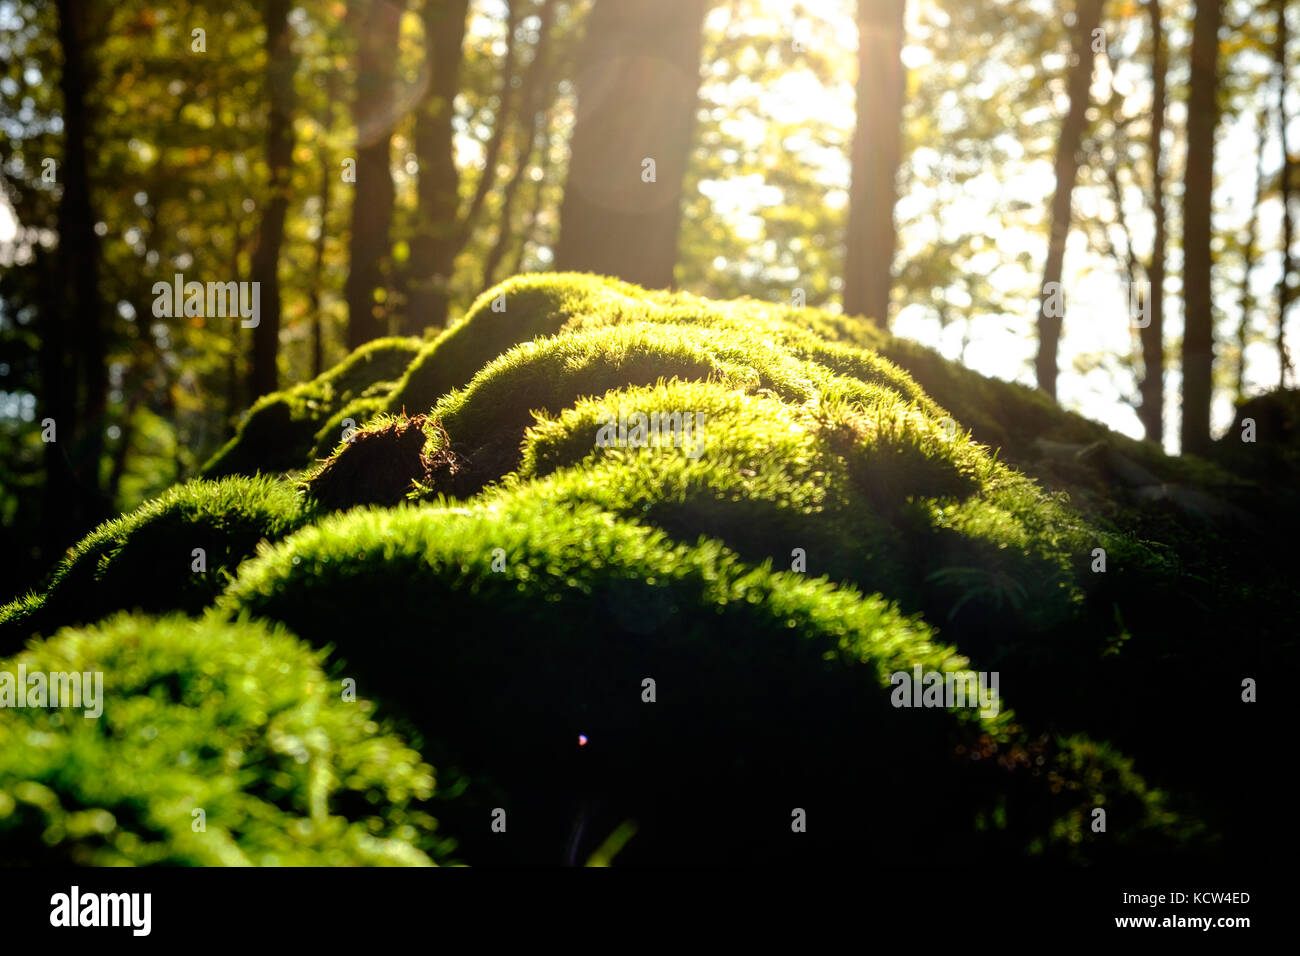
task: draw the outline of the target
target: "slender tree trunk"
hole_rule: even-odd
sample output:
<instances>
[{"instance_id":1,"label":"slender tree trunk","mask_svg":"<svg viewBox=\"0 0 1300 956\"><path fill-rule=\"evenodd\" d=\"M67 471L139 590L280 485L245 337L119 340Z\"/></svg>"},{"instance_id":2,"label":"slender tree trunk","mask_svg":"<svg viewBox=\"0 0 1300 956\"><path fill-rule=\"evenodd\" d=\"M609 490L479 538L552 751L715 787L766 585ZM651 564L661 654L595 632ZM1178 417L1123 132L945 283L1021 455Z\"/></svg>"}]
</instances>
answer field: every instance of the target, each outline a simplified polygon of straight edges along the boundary
<instances>
[{"instance_id":1,"label":"slender tree trunk","mask_svg":"<svg viewBox=\"0 0 1300 956\"><path fill-rule=\"evenodd\" d=\"M98 471L103 453L107 397L105 327L106 312L99 287L99 249L90 197L88 146L90 123L87 98L91 83L87 51L88 34L85 8L75 0L57 0L58 34L64 60L59 82L63 100L64 156L58 176L63 190L57 213L59 244L57 258L66 282L55 297L60 305L44 315L41 351L45 416L55 420L56 441L45 445L46 488L43 515L47 553L53 555L79 533L106 517L109 510Z\"/></svg>"},{"instance_id":2,"label":"slender tree trunk","mask_svg":"<svg viewBox=\"0 0 1300 956\"><path fill-rule=\"evenodd\" d=\"M135 415L147 393L143 379L147 377L147 371L137 368L128 375L128 380L133 382L134 386L128 399L122 418L121 432L118 444L111 457L111 467L105 496L113 503L115 511L120 506L119 497L121 481L125 473L131 445L136 431L136 422Z\"/></svg>"},{"instance_id":3,"label":"slender tree trunk","mask_svg":"<svg viewBox=\"0 0 1300 956\"><path fill-rule=\"evenodd\" d=\"M459 203L460 179L453 152L453 104L458 88L467 13L467 0L427 0L424 10L424 27L431 65L428 91L417 113L414 137L414 149L419 167L416 220L409 263L410 280L403 324L404 334L419 335L424 328L446 325L450 300L450 284L460 240Z\"/></svg>"},{"instance_id":4,"label":"slender tree trunk","mask_svg":"<svg viewBox=\"0 0 1300 956\"><path fill-rule=\"evenodd\" d=\"M273 391L278 387L277 364L281 318L281 297L278 268L291 190L292 155L294 143L293 116L295 101L293 85L297 64L291 45L292 33L288 22L291 0L264 0L266 79L269 107L266 150L269 175L269 195L251 259L251 281L260 283L260 314L253 330L253 356L250 384L253 399Z\"/></svg>"},{"instance_id":5,"label":"slender tree trunk","mask_svg":"<svg viewBox=\"0 0 1300 956\"><path fill-rule=\"evenodd\" d=\"M67 306L51 305L41 315L41 331L38 357L42 389L37 418L44 430L48 418L54 421L56 440L60 434L63 438L43 445L45 479L41 518L42 553L52 560L76 536L82 522L77 513L82 492L78 489L71 455L67 450L74 442L80 424L75 389L68 386L75 381L75 363L70 355L64 331ZM51 302L57 302L61 291L57 284L60 270L56 264L53 275L42 276L49 284Z\"/></svg>"},{"instance_id":6,"label":"slender tree trunk","mask_svg":"<svg viewBox=\"0 0 1300 956\"><path fill-rule=\"evenodd\" d=\"M519 188L526 176L530 160L535 149L538 123L534 123L530 130L526 145L521 154L517 168L503 190L503 194L497 235L485 258L480 284L484 290L493 284L496 271L505 254L507 247L515 238L512 227L514 203Z\"/></svg>"},{"instance_id":7,"label":"slender tree trunk","mask_svg":"<svg viewBox=\"0 0 1300 956\"><path fill-rule=\"evenodd\" d=\"M844 280L843 306L846 314L872 316L882 327L888 324L895 239L894 208L897 198L896 175L901 156L902 113L905 72L901 59L906 0L858 0L859 45L857 91L857 121L852 148L852 173Z\"/></svg>"},{"instance_id":8,"label":"slender tree trunk","mask_svg":"<svg viewBox=\"0 0 1300 956\"><path fill-rule=\"evenodd\" d=\"M1289 118L1286 105L1287 79L1287 50L1289 35L1285 9L1285 0L1273 0L1277 18L1274 53L1275 67L1278 73L1277 109L1283 157L1280 185L1282 205L1282 246L1283 256L1282 271L1277 288L1278 308L1278 321L1276 344L1279 360L1279 388L1285 388L1287 376L1291 368L1290 355L1285 336L1287 313L1296 293L1289 283L1295 276L1295 264L1292 252L1294 237L1294 217L1291 203L1294 197L1295 160L1289 139Z\"/></svg>"},{"instance_id":9,"label":"slender tree trunk","mask_svg":"<svg viewBox=\"0 0 1300 956\"><path fill-rule=\"evenodd\" d=\"M1265 173L1263 165L1264 149L1268 120L1267 107L1261 107L1257 114L1257 128L1259 135L1256 162L1256 192L1243 253L1243 264L1240 294L1240 316L1237 333L1238 355L1235 378L1235 396L1238 401L1245 399L1245 382L1246 352L1249 336L1249 322L1250 314L1255 303L1250 285L1256 262L1261 207L1264 201Z\"/></svg>"},{"instance_id":10,"label":"slender tree trunk","mask_svg":"<svg viewBox=\"0 0 1300 956\"><path fill-rule=\"evenodd\" d=\"M357 134L348 275L344 288L348 307L347 348L353 349L387 332L389 306L386 287L390 257L390 232L395 196L390 159L390 145L396 121L394 87L402 5L394 0L355 0L348 14L358 41L357 78L353 110Z\"/></svg>"},{"instance_id":11,"label":"slender tree trunk","mask_svg":"<svg viewBox=\"0 0 1300 956\"><path fill-rule=\"evenodd\" d=\"M510 274L517 274L521 272L528 242L533 238L545 203L546 183L552 166L551 141L547 121L542 130L539 157L539 167L541 174L537 182L531 206L520 236Z\"/></svg>"},{"instance_id":12,"label":"slender tree trunk","mask_svg":"<svg viewBox=\"0 0 1300 956\"><path fill-rule=\"evenodd\" d=\"M485 148L483 168L469 206L458 233L458 253L464 245L477 220L487 196L496 182L499 159L506 133L514 121L515 105L518 95L513 85L518 78L515 32L519 22L519 0L506 0L507 10L506 37L506 51L502 71L502 80L494 117L492 133ZM459 66L461 54L459 45L454 51L448 51L448 57ZM458 78L453 75L452 83Z\"/></svg>"},{"instance_id":13,"label":"slender tree trunk","mask_svg":"<svg viewBox=\"0 0 1300 956\"><path fill-rule=\"evenodd\" d=\"M324 318L322 314L324 267L331 185L337 169L330 152L322 146L320 157L320 169L321 179L318 197L320 207L319 232L314 244L314 258L311 290L310 311L312 318L312 352L311 365L313 378L319 377L323 371L323 334Z\"/></svg>"},{"instance_id":14,"label":"slender tree trunk","mask_svg":"<svg viewBox=\"0 0 1300 956\"><path fill-rule=\"evenodd\" d=\"M241 388L249 377L240 375L239 356L245 353L245 331L239 321L232 325L232 346L228 354L227 368L226 427L222 436L228 440L233 435L242 412L248 405L241 393ZM229 266L231 278L236 282L243 281L240 259L244 241L241 235L240 221L237 209L232 206L227 209L232 221L232 248Z\"/></svg>"},{"instance_id":15,"label":"slender tree trunk","mask_svg":"<svg viewBox=\"0 0 1300 956\"><path fill-rule=\"evenodd\" d=\"M1157 444L1163 444L1164 373L1163 322L1164 286L1167 239L1167 220L1164 157L1162 140L1167 106L1167 50L1164 39L1160 0L1148 0L1147 8L1152 32L1152 101L1153 111L1150 130L1149 151L1152 174L1151 203L1154 220L1154 235L1150 262L1147 272L1150 285L1149 324L1138 331L1143 358L1143 378L1139 385L1140 405L1137 411L1147 439Z\"/></svg>"},{"instance_id":16,"label":"slender tree trunk","mask_svg":"<svg viewBox=\"0 0 1300 956\"><path fill-rule=\"evenodd\" d=\"M555 0L545 0L539 15L539 37L535 52L524 80L526 102L523 110L529 124L524 145L513 175L504 187L497 236L485 259L480 286L485 289L493 284L496 271L509 246L515 239L512 228L512 214L517 193L527 175L532 156L536 151L548 118L544 102L551 89L551 74L549 66L549 40L555 12Z\"/></svg>"},{"instance_id":17,"label":"slender tree trunk","mask_svg":"<svg viewBox=\"0 0 1300 956\"><path fill-rule=\"evenodd\" d=\"M314 245L314 256L310 306L312 318L312 377L319 377L324 371L324 345L325 319L322 311L323 307L325 276L325 257L328 233L329 214L332 197L332 186L341 169L336 156L322 144L319 151L320 181L318 196L320 207L319 232ZM339 79L338 74L330 74L325 81L326 100L324 113L319 119L323 129L332 129L334 104L338 97Z\"/></svg>"},{"instance_id":18,"label":"slender tree trunk","mask_svg":"<svg viewBox=\"0 0 1300 956\"><path fill-rule=\"evenodd\" d=\"M589 18L581 72L577 81L578 100L567 183L560 213L561 230L555 253L555 268L605 274L653 288L671 287L676 262L683 182L693 135L698 99L703 22L707 0L597 0Z\"/></svg>"},{"instance_id":19,"label":"slender tree trunk","mask_svg":"<svg viewBox=\"0 0 1300 956\"><path fill-rule=\"evenodd\" d=\"M1198 0L1193 28L1189 87L1184 202L1184 300L1185 326L1182 353L1182 400L1181 447L1184 454L1203 454L1210 446L1210 417L1212 396L1213 312L1211 285L1213 259L1211 250L1214 135L1218 119L1217 92L1219 87L1218 35L1222 19L1222 0Z\"/></svg>"},{"instance_id":20,"label":"slender tree trunk","mask_svg":"<svg viewBox=\"0 0 1300 956\"><path fill-rule=\"evenodd\" d=\"M1057 392L1057 356L1063 321L1062 309L1057 306L1063 301L1060 287L1065 248L1071 222L1072 195L1079 167L1078 155L1085 126L1094 61L1092 34L1099 24L1103 0L1077 0L1073 40L1074 60L1067 81L1069 107L1062 125L1055 167L1056 184L1050 211L1050 229L1048 251L1038 311L1039 348L1036 363L1037 382L1040 389L1055 399Z\"/></svg>"}]
</instances>

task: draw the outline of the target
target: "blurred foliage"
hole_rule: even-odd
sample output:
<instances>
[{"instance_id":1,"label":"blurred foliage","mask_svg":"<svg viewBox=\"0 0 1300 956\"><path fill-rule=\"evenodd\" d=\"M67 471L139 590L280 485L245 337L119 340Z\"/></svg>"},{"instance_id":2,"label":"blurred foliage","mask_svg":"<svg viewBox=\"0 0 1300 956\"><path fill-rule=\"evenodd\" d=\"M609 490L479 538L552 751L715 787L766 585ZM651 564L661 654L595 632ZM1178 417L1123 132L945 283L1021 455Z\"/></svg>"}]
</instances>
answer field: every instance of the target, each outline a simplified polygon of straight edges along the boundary
<instances>
[{"instance_id":1,"label":"blurred foliage","mask_svg":"<svg viewBox=\"0 0 1300 956\"><path fill-rule=\"evenodd\" d=\"M76 708L12 707L0 710L0 865L137 865L248 866L426 865L447 861L455 845L439 834L427 808L435 787L434 771L407 743L376 721L371 702L343 699L340 681L326 676L323 657L281 629L258 624L119 616L91 628L65 631L3 664L8 672L72 672L102 677L101 715L89 718Z\"/></svg>"}]
</instances>

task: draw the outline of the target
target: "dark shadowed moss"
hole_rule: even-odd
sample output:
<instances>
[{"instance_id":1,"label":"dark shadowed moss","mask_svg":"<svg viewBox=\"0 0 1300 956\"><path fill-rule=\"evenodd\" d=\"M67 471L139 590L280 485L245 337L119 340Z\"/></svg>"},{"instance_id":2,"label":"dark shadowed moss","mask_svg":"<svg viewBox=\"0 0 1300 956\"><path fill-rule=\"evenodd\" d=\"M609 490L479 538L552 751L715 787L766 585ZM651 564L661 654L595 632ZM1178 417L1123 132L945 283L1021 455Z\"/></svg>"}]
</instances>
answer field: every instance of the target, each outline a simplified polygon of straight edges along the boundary
<instances>
[{"instance_id":1,"label":"dark shadowed moss","mask_svg":"<svg viewBox=\"0 0 1300 956\"><path fill-rule=\"evenodd\" d=\"M412 489L413 476L423 476L429 467L423 453L426 440L424 415L409 419L377 419L343 443L339 451L304 479L304 486L309 495L325 509L340 510L360 504L395 505L401 503Z\"/></svg>"},{"instance_id":2,"label":"dark shadowed moss","mask_svg":"<svg viewBox=\"0 0 1300 956\"><path fill-rule=\"evenodd\" d=\"M598 801L601 819L637 819L640 830L624 862L852 859L864 865L885 862L895 851L879 841L879 821L906 829L918 854L986 851L1010 859L1035 847L1043 854L1104 858L1134 846L1173 846L1161 800L1130 774L1096 775L1106 801L1145 822L1105 845L1077 846L1081 834L1065 821L1083 813L1084 785L1050 794L1046 779L1033 773L1035 755L1056 766L1055 750L1044 741L1022 740L1007 711L984 719L973 711L897 709L890 704L889 675L896 671L961 669L966 662L880 597L743 564L712 541L685 546L588 506L565 507L522 492L473 509L356 510L309 527L245 565L221 603L226 609L279 620L309 639L333 644L379 696L428 732L452 738L462 765L498 780L533 826L509 847L489 835L459 834L471 859L561 863L568 823ZM788 827L791 806L814 806L836 826L805 841L792 839ZM726 828L698 805L704 796L729 814ZM996 812L1002 825L982 832L975 818ZM655 681L656 702L645 702L646 677ZM1119 765L1103 753L1095 767ZM579 733L588 736L590 749L576 747Z\"/></svg>"}]
</instances>

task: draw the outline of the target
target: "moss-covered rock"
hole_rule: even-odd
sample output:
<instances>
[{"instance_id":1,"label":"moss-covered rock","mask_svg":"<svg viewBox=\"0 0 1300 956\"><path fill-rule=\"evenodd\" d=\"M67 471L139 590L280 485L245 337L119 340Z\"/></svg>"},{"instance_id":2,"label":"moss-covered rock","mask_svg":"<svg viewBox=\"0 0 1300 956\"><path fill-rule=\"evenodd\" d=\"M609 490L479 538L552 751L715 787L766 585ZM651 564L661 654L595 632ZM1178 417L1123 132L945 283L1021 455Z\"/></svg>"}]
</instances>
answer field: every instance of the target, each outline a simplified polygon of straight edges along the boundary
<instances>
[{"instance_id":1,"label":"moss-covered rock","mask_svg":"<svg viewBox=\"0 0 1300 956\"><path fill-rule=\"evenodd\" d=\"M888 863L896 849L878 839L883 820L911 834L913 853L1078 856L1083 802L1099 798L1135 824L1114 841L1088 847L1083 856L1099 859L1178 844L1163 799L1103 754L1093 786L1063 768L1070 761L1054 746L1025 734L1005 711L899 709L891 704L891 674L965 669L967 662L882 597L745 564L713 541L684 545L592 506L563 507L522 491L471 509L355 510L306 528L247 563L220 602L228 611L280 621L311 641L330 641L383 700L431 732L441 727L462 766L500 782L521 828L509 842L486 832L456 832L470 860L559 864L576 850L568 836L584 825L608 833L624 819L636 819L639 833L623 861L644 863L854 859L861 864ZM804 841L789 830L793 806L826 818L827 830ZM1053 788L1050 776L1073 781Z\"/></svg>"},{"instance_id":2,"label":"moss-covered rock","mask_svg":"<svg viewBox=\"0 0 1300 956\"><path fill-rule=\"evenodd\" d=\"M519 276L483 294L463 321L432 341L396 343L382 378L331 376L264 400L221 461L248 471L303 471L301 492L281 481L186 485L171 503L104 527L73 552L48 589L0 610L0 640L19 639L120 607L200 611L227 575L200 582L159 577L154 567L202 531L229 545L215 563L235 574L216 604L234 632L256 617L281 624L315 646L335 646L387 712L416 727L434 764L464 768L478 782L438 811L471 863L575 863L629 819L639 828L616 862L899 862L879 840L882 825L915 836L908 859L1149 861L1153 853L1184 861L1248 858L1258 833L1246 791L1231 774L1205 774L1207 759L1258 760L1256 711L1239 703L1239 679L1294 654L1295 608L1284 572L1297 509L1266 472L1238 468L1228 460L1174 459L1056 407L1038 392L987 379L858 319L749 301L719 303L590 276ZM1004 710L983 717L964 707L896 708L889 677L914 669L998 671ZM835 824L794 837L789 818L795 806ZM1104 836L1089 827L1099 805L1113 822ZM504 835L487 826L495 807L511 820ZM1250 640L1229 640L1247 621Z\"/></svg>"},{"instance_id":3,"label":"moss-covered rock","mask_svg":"<svg viewBox=\"0 0 1300 956\"><path fill-rule=\"evenodd\" d=\"M96 627L64 630L26 653L0 662L0 701L4 701L4 674L77 674L92 698L73 706L0 706L0 865L166 865L245 866L427 865L448 859L455 845L438 834L428 806L435 787L434 771L409 744L375 721L373 705L363 699L347 700L322 668L323 657L283 630L247 621L236 623L120 615Z\"/></svg>"},{"instance_id":4,"label":"moss-covered rock","mask_svg":"<svg viewBox=\"0 0 1300 956\"><path fill-rule=\"evenodd\" d=\"M93 622L115 610L134 609L152 613L173 610L196 613L213 601L241 560L251 555L259 541L277 539L309 520L310 510L292 484L266 477L236 477L213 481L196 480L177 486L128 515L106 522L69 550L43 590L21 597L0 608L0 653L14 652L30 637L50 633L62 626Z\"/></svg>"},{"instance_id":5,"label":"moss-covered rock","mask_svg":"<svg viewBox=\"0 0 1300 956\"><path fill-rule=\"evenodd\" d=\"M319 431L335 414L355 401L378 400L389 393L421 349L418 339L394 337L375 340L356 350L343 361L314 380L265 396L253 405L241 423L234 437L205 464L200 474L210 479L234 475L275 474L305 468Z\"/></svg>"}]
</instances>

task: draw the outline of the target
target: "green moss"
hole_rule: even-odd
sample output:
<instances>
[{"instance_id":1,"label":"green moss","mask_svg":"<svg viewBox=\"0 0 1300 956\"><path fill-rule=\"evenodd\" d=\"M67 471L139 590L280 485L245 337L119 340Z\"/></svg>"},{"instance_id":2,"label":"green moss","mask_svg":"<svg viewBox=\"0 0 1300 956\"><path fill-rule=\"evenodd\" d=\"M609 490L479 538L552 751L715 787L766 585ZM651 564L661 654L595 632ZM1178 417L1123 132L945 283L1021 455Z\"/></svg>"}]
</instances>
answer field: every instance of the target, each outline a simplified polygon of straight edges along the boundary
<instances>
[{"instance_id":1,"label":"green moss","mask_svg":"<svg viewBox=\"0 0 1300 956\"><path fill-rule=\"evenodd\" d=\"M565 842L565 833L611 834L633 819L639 835L620 852L618 863L897 861L878 846L880 823L922 835L914 852L1103 861L1157 849L1187 859L1218 851L1191 819L1240 835L1245 803L1227 774L1205 779L1202 755L1233 752L1247 724L1222 675L1255 672L1258 654L1290 646L1296 617L1271 526L1287 528L1295 509L1270 496L1211 461L1178 460L1060 409L1036 391L982 377L860 319L744 301L719 303L590 276L521 276L483 294L463 322L424 346L391 378L338 390L316 383L266 399L249 434L294 431L293 448L262 452L243 442L255 470L323 464L306 476L307 506L281 484L222 564L238 573L219 602L227 615L262 615L318 645L335 643L388 712L412 721L437 750L436 761L494 781L442 811L474 863L561 862L598 850ZM190 535L240 506L217 498L190 514L157 518L159 539L129 519L82 546L49 593L13 602L0 615L31 632L44 600L96 614L117 606L201 608L220 576L187 593L180 582L132 596L128 579L145 578ZM892 708L886 681L892 669L961 667L998 671L1015 718ZM596 438L625 412L703 422L700 430L652 447L607 447ZM843 825L796 844L785 837L791 807L811 805ZM501 841L482 822L496 806L530 822ZM1103 840L1087 826L1098 804L1125 822ZM700 804L732 808L727 834ZM1246 618L1257 643L1223 641ZM646 676L660 689L654 705L640 699ZM1198 714L1197 734L1181 729L1189 706ZM98 602L71 599L73 580Z\"/></svg>"},{"instance_id":2,"label":"green moss","mask_svg":"<svg viewBox=\"0 0 1300 956\"><path fill-rule=\"evenodd\" d=\"M1045 394L1018 384L985 377L913 341L892 336L868 320L811 309L794 309L751 300L716 302L681 292L648 291L602 277L562 273L519 276L483 294L475 307L483 307L503 291L516 313L507 328L526 330L497 350L530 337L613 325L651 323L740 332L778 348L793 358L814 360L813 375L821 370L889 387L941 417L948 413L981 444L988 445L1014 466L1061 488L1070 484L1049 465L1044 466L1040 440L1081 445L1102 442L1152 471L1158 481L1213 484L1221 491L1236 486L1230 474L1205 462L1171 458L1154 445L1129 439L1083 417L1060 409ZM443 392L467 380L444 380L420 396L430 404L408 403L410 412L426 410Z\"/></svg>"},{"instance_id":3,"label":"green moss","mask_svg":"<svg viewBox=\"0 0 1300 956\"><path fill-rule=\"evenodd\" d=\"M367 396L352 400L327 419L313 438L313 447L312 458L318 461L326 459L348 435L352 434L377 416L385 414L391 403L384 396Z\"/></svg>"},{"instance_id":4,"label":"green moss","mask_svg":"<svg viewBox=\"0 0 1300 956\"><path fill-rule=\"evenodd\" d=\"M652 384L660 379L719 380L741 389L776 388L791 396L812 397L807 381L799 382L796 364L776 352L723 333L706 330L669 330L650 324L588 330L535 341L514 348L486 366L465 389L449 394L432 412L454 438L458 433L479 440L506 431L522 430L530 421L534 410L560 410L583 396L600 395L612 388Z\"/></svg>"},{"instance_id":5,"label":"green moss","mask_svg":"<svg viewBox=\"0 0 1300 956\"><path fill-rule=\"evenodd\" d=\"M238 865L425 865L444 860L455 845L437 835L427 802L435 790L434 772L417 751L375 720L373 705L363 699L344 701L339 681L326 678L322 656L281 629L250 622L230 624L170 617L157 620L120 615L97 627L62 631L32 650L0 663L0 673L77 673L103 680L95 717L87 706L0 708L0 866Z\"/></svg>"},{"instance_id":6,"label":"green moss","mask_svg":"<svg viewBox=\"0 0 1300 956\"><path fill-rule=\"evenodd\" d=\"M635 388L579 402L558 416L543 416L527 433L518 480L507 481L505 494L532 494L549 501L591 501L612 512L652 523L686 542L703 533L723 540L749 560L789 567L804 561L809 572L881 591L940 624L962 650L992 651L982 639L989 614L998 614L1003 631L996 661L1029 667L1070 665L1070 654L1090 658L1100 652L1104 631L1072 648L1045 644L1034 636L1062 628L1093 629L1082 590L1073 584L1078 563L1102 534L978 446L891 392L879 393L875 404L792 405L770 396L746 396L712 383ZM634 410L661 416L673 412L705 415L701 454L694 458L677 448L600 448L595 445L602 413L623 416ZM1108 620L1112 607L1101 601L1091 612ZM547 479L533 488L525 484L529 478Z\"/></svg>"},{"instance_id":7,"label":"green moss","mask_svg":"<svg viewBox=\"0 0 1300 956\"><path fill-rule=\"evenodd\" d=\"M283 536L309 519L301 498L289 483L265 477L236 477L213 482L196 480L174 488L128 515L106 522L73 547L55 570L44 592L18 599L0 609L0 653L16 651L29 636L51 633L64 625L93 622L113 610L138 608L148 612L175 610L195 613L211 602L240 561L252 554L259 541ZM204 570L195 570L195 549L202 549Z\"/></svg>"},{"instance_id":8,"label":"green moss","mask_svg":"<svg viewBox=\"0 0 1300 956\"><path fill-rule=\"evenodd\" d=\"M941 413L901 371L868 354L858 355L852 367L859 377L842 376L813 361L796 358L754 334L727 327L712 329L699 325L668 327L662 324L624 323L579 329L517 345L487 365L462 389L454 389L440 400L430 414L428 455L439 451L445 435L461 466L456 483L419 473L420 462L412 458L411 480L426 481L436 491L467 495L512 471L518 462L520 441L535 412L560 411L580 398L667 379L716 381L743 392L768 392L791 403L853 400L865 405L898 404L900 397L921 402L930 414ZM344 501L354 504L377 500L360 494ZM884 473L875 467L872 476Z\"/></svg>"},{"instance_id":9,"label":"green moss","mask_svg":"<svg viewBox=\"0 0 1300 956\"><path fill-rule=\"evenodd\" d=\"M536 337L557 333L573 315L599 314L610 309L638 309L645 291L620 281L573 274L535 274L511 278L480 295L461 321L420 352L394 390L390 410L396 412L404 407L412 414L429 410L446 391L465 384L475 371L511 347Z\"/></svg>"},{"instance_id":10,"label":"green moss","mask_svg":"<svg viewBox=\"0 0 1300 956\"><path fill-rule=\"evenodd\" d=\"M917 853L972 851L989 839L1008 852L1048 833L1022 829L1020 814L1039 782L996 763L954 759L953 745L1009 753L1018 733L1007 710L985 719L972 710L910 710L890 706L889 675L896 671L961 669L966 663L919 621L901 614L882 597L745 564L711 540L684 545L590 506L569 507L522 492L470 509L356 510L308 527L244 565L220 604L231 613L250 613L284 623L312 641L330 642L384 699L429 732L454 726L457 759L516 794L538 829L511 849L513 862L545 860L561 849L544 831L560 835L587 787L599 787L609 814L638 822L640 836L625 851L627 863L730 859L843 858L879 863L892 852L878 841L878 823L886 819L915 835ZM802 846L780 836L790 806L815 805L837 822L833 833ZM1012 803L1007 831L988 837L971 828L988 786ZM700 814L701 793L728 809L730 827L720 833L712 814ZM466 855L493 854L490 837L466 836ZM643 701L646 677L656 683L656 703ZM580 732L591 740L590 752L575 747ZM380 592L383 601L356 600Z\"/></svg>"},{"instance_id":11,"label":"green moss","mask_svg":"<svg viewBox=\"0 0 1300 956\"><path fill-rule=\"evenodd\" d=\"M343 407L364 397L376 401L387 395L420 349L419 339L393 337L375 340L358 349L336 366L309 382L263 397L250 409L233 438L203 467L201 474L209 479L232 475L273 474L304 468L320 429Z\"/></svg>"}]
</instances>

